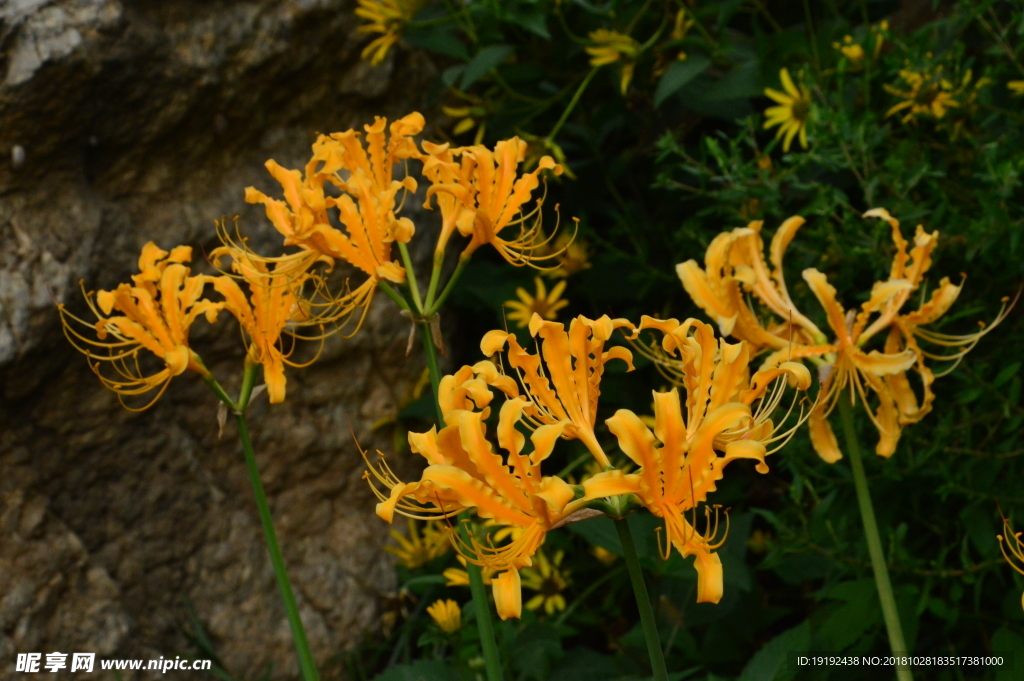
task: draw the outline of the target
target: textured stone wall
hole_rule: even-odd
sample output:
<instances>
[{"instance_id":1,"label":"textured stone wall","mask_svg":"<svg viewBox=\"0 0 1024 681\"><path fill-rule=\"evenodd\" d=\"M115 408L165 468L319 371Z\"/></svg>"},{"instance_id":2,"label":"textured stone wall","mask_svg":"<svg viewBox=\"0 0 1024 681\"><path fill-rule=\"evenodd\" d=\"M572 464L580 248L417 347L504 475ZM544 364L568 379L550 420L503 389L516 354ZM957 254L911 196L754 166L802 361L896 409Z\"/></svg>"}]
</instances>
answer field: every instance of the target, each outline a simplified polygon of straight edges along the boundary
<instances>
[{"instance_id":1,"label":"textured stone wall","mask_svg":"<svg viewBox=\"0 0 1024 681\"><path fill-rule=\"evenodd\" d=\"M149 658L190 654L185 599L190 599L227 667L238 678L259 678L271 665L273 678L296 676L293 650L233 426L218 437L215 400L194 374L178 377L155 407L138 415L122 410L60 333L55 300L83 312L77 281L104 289L128 278L143 243L194 245L197 261L214 246L212 220L242 214L244 228L265 251L278 241L258 210L242 202L245 185L279 192L261 166L268 157L299 168L317 131L341 130L370 121L373 114L401 115L415 108L433 76L432 66L414 54L397 52L375 69L357 59L366 37L355 32L354 2L335 0L0 0L0 380L0 679L26 678L14 672L15 652L96 652L102 657ZM328 679L342 676L340 654L377 623L380 596L394 587L390 564L381 551L387 528L375 517L345 416L365 445L386 447L390 435L368 425L388 414L422 368L421 358L404 356L407 329L386 297L376 299L365 328L354 340L331 339L313 369L288 371L288 400L273 407L258 398L252 412L256 450L311 643ZM243 355L236 326L225 314L214 328L197 322L191 342L223 384L236 389Z\"/></svg>"}]
</instances>

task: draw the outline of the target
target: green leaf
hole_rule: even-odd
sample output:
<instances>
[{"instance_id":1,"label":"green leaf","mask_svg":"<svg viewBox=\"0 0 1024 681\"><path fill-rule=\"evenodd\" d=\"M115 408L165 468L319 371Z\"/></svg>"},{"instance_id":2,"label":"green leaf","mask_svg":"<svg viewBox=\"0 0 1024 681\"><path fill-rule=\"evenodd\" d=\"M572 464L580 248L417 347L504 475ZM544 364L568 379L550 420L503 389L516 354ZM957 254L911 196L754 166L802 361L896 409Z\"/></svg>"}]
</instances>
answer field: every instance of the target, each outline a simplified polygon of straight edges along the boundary
<instances>
[{"instance_id":1,"label":"green leaf","mask_svg":"<svg viewBox=\"0 0 1024 681\"><path fill-rule=\"evenodd\" d=\"M1021 362L1017 361L1008 365L1001 370L992 384L994 388L1000 387L1017 375L1021 366Z\"/></svg>"},{"instance_id":2,"label":"green leaf","mask_svg":"<svg viewBox=\"0 0 1024 681\"><path fill-rule=\"evenodd\" d=\"M786 663L790 653L799 653L807 651L810 644L810 623L806 621L801 624L775 637L753 656L736 681L787 681L795 676L797 670Z\"/></svg>"},{"instance_id":3,"label":"green leaf","mask_svg":"<svg viewBox=\"0 0 1024 681\"><path fill-rule=\"evenodd\" d=\"M521 2L508 9L506 16L507 20L524 28L542 38L550 40L551 35L546 26L546 16L543 7L538 3Z\"/></svg>"},{"instance_id":4,"label":"green leaf","mask_svg":"<svg viewBox=\"0 0 1024 681\"><path fill-rule=\"evenodd\" d=\"M991 641L992 655L1003 657L1003 664L996 671L996 681L1012 681L1021 678L1021 672L1024 668L1024 640L1020 636L1005 628L1000 628L993 635Z\"/></svg>"},{"instance_id":5,"label":"green leaf","mask_svg":"<svg viewBox=\"0 0 1024 681\"><path fill-rule=\"evenodd\" d=\"M462 89L465 90L502 62L516 49L510 45L491 45L480 50L466 66L462 80Z\"/></svg>"},{"instance_id":6,"label":"green leaf","mask_svg":"<svg viewBox=\"0 0 1024 681\"><path fill-rule=\"evenodd\" d=\"M757 61L750 61L735 67L715 84L706 94L706 99L711 101L737 99L745 99L761 95L763 90L760 78L760 69Z\"/></svg>"},{"instance_id":7,"label":"green leaf","mask_svg":"<svg viewBox=\"0 0 1024 681\"><path fill-rule=\"evenodd\" d=\"M874 581L870 579L842 582L822 592L822 598L844 601L844 604L833 610L818 630L818 635L837 652L848 649L860 640L868 630L881 623L881 613Z\"/></svg>"},{"instance_id":8,"label":"green leaf","mask_svg":"<svg viewBox=\"0 0 1024 681\"><path fill-rule=\"evenodd\" d=\"M709 58L703 55L692 55L687 60L673 62L664 73L658 84L655 95L655 107L660 106L663 101L675 93L694 78L702 73L710 66L711 62Z\"/></svg>"},{"instance_id":9,"label":"green leaf","mask_svg":"<svg viewBox=\"0 0 1024 681\"><path fill-rule=\"evenodd\" d=\"M470 58L466 48L459 38L448 27L438 26L439 27L411 28L404 32L403 39L410 44L439 54L464 60Z\"/></svg>"}]
</instances>

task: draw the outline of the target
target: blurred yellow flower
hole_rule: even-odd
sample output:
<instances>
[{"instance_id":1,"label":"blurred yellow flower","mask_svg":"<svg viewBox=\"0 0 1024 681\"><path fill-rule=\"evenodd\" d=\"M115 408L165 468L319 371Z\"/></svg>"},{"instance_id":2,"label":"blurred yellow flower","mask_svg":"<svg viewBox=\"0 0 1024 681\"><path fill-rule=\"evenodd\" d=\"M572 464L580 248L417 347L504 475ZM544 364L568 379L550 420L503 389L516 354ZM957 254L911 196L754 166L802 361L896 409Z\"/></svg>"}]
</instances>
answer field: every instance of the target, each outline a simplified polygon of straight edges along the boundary
<instances>
[{"instance_id":1,"label":"blurred yellow flower","mask_svg":"<svg viewBox=\"0 0 1024 681\"><path fill-rule=\"evenodd\" d=\"M392 528L390 535L397 542L399 546L385 546L384 550L398 558L399 562L407 568L412 569L419 567L448 552L451 546L446 528L439 521L429 521L421 525L411 518L407 518L408 534L404 535Z\"/></svg>"},{"instance_id":2,"label":"blurred yellow flower","mask_svg":"<svg viewBox=\"0 0 1024 681\"><path fill-rule=\"evenodd\" d=\"M547 320L554 320L557 316L557 312L568 305L569 301L562 299L561 295L566 287L566 281L559 281L548 293L544 281L539 277L535 277L536 295L531 295L523 287L518 287L516 291L519 301L509 300L503 305L511 310L507 315L508 319L515 322L518 328L526 328L532 316L536 314Z\"/></svg>"},{"instance_id":3,"label":"blurred yellow flower","mask_svg":"<svg viewBox=\"0 0 1024 681\"><path fill-rule=\"evenodd\" d=\"M587 242L563 231L551 246L551 252L562 254L562 259L558 266L543 272L544 275L553 278L565 278L591 267L589 260L589 248Z\"/></svg>"},{"instance_id":4,"label":"blurred yellow flower","mask_svg":"<svg viewBox=\"0 0 1024 681\"><path fill-rule=\"evenodd\" d=\"M883 85L887 92L903 100L890 108L886 113L887 117L905 110L902 122L908 123L920 115L942 120L948 109L961 105L953 96L954 85L942 74L941 65L934 68L917 71L908 68L899 71L900 78L907 84L908 89L902 90L888 84Z\"/></svg>"},{"instance_id":5,"label":"blurred yellow flower","mask_svg":"<svg viewBox=\"0 0 1024 681\"><path fill-rule=\"evenodd\" d=\"M570 572L560 568L564 555L564 551L557 551L552 559L548 559L545 553L541 551L536 555L533 567L525 568L521 571L521 581L522 587L539 592L525 604L528 610L537 610L542 608L548 616L565 609L566 601L562 593L568 585Z\"/></svg>"},{"instance_id":6,"label":"blurred yellow flower","mask_svg":"<svg viewBox=\"0 0 1024 681\"><path fill-rule=\"evenodd\" d=\"M359 27L358 31L362 33L377 33L381 34L364 48L361 55L362 59L370 58L371 64L377 65L385 58L389 50L399 38L406 24L424 4L425 0L358 0L359 6L354 13L370 22Z\"/></svg>"},{"instance_id":7,"label":"blurred yellow flower","mask_svg":"<svg viewBox=\"0 0 1024 681\"><path fill-rule=\"evenodd\" d=\"M636 59L639 55L639 43L630 36L618 32L605 29L598 29L589 34L589 39L596 44L585 49L591 56L590 65L597 67L622 61L621 69L620 88L622 95L626 93L634 72Z\"/></svg>"},{"instance_id":8,"label":"blurred yellow flower","mask_svg":"<svg viewBox=\"0 0 1024 681\"><path fill-rule=\"evenodd\" d=\"M143 411L158 400L173 377L191 368L205 378L210 376L197 354L189 348L188 335L192 323L203 314L211 324L225 305L200 298L211 277L190 275L191 247L178 246L168 253L149 241L143 248L137 264L141 273L132 276L133 284L122 283L112 291L100 291L95 294L83 292L86 302L98 321L89 323L68 312L62 303L58 307L65 335L75 348L87 356L92 368L105 387L117 393L122 404L131 411ZM139 354L144 348L165 364L162 369L148 374L141 366ZM123 398L147 393L153 390L159 391L143 408L125 406ZM109 363L117 377L106 377L101 371L101 362ZM76 326L92 329L96 339L85 336ZM122 314L110 316L116 311Z\"/></svg>"},{"instance_id":9,"label":"blurred yellow flower","mask_svg":"<svg viewBox=\"0 0 1024 681\"><path fill-rule=\"evenodd\" d=\"M811 100L810 91L802 84L796 85L786 68L780 70L780 78L784 92L768 88L764 90L764 94L779 104L765 110L766 119L763 125L763 129L780 126L775 138L783 138L783 151L788 152L793 138L798 135L802 147L807 148L807 124L811 111Z\"/></svg>"},{"instance_id":10,"label":"blurred yellow flower","mask_svg":"<svg viewBox=\"0 0 1024 681\"><path fill-rule=\"evenodd\" d=\"M1024 543L1021 539L1022 532L1013 532L1009 519L1003 517L1003 532L997 536L1002 554L1011 567L1020 574L1024 575ZM1022 595L1022 608L1024 608L1024 595Z\"/></svg>"},{"instance_id":11,"label":"blurred yellow flower","mask_svg":"<svg viewBox=\"0 0 1024 681\"><path fill-rule=\"evenodd\" d=\"M591 553L603 564L607 566L611 565L618 557L613 553L599 546L595 546L591 549Z\"/></svg>"},{"instance_id":12,"label":"blurred yellow flower","mask_svg":"<svg viewBox=\"0 0 1024 681\"><path fill-rule=\"evenodd\" d=\"M851 35L845 35L842 42L833 42L832 47L842 53L842 54L854 68L859 68L864 60L865 52L862 46L858 43L856 43Z\"/></svg>"},{"instance_id":13,"label":"blurred yellow flower","mask_svg":"<svg viewBox=\"0 0 1024 681\"><path fill-rule=\"evenodd\" d=\"M1008 89L1016 96L1024 95L1024 80L1017 80L1015 81L1011 81L1007 83Z\"/></svg>"},{"instance_id":14,"label":"blurred yellow flower","mask_svg":"<svg viewBox=\"0 0 1024 681\"><path fill-rule=\"evenodd\" d=\"M677 11L674 22L673 29L670 35L670 39L674 41L684 40L691 27L695 24L695 20L687 17L686 9L682 8ZM681 59L685 59L684 55Z\"/></svg>"},{"instance_id":15,"label":"blurred yellow flower","mask_svg":"<svg viewBox=\"0 0 1024 681\"><path fill-rule=\"evenodd\" d=\"M451 634L457 631L461 628L461 610L457 602L451 599L443 600L439 599L426 608L427 612L439 627L446 633Z\"/></svg>"}]
</instances>

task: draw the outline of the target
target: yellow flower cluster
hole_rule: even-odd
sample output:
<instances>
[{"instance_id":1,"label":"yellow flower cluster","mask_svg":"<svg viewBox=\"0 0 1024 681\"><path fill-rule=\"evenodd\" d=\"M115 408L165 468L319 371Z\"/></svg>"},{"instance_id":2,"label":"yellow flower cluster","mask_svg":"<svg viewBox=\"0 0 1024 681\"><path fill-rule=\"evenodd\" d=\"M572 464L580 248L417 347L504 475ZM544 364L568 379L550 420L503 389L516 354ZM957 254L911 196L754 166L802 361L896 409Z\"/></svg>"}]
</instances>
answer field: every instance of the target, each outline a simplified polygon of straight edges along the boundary
<instances>
[{"instance_id":1,"label":"yellow flower cluster","mask_svg":"<svg viewBox=\"0 0 1024 681\"><path fill-rule=\"evenodd\" d=\"M894 454L903 426L920 421L931 409L935 397L931 387L936 376L927 360L949 362L943 376L987 333L1006 317L1007 299L993 324L975 333L955 336L925 328L940 319L955 302L963 286L943 277L936 289L913 310L902 310L923 284L940 234L918 227L911 244L902 234L899 221L880 208L866 212L865 217L885 220L891 230L895 253L888 278L875 283L860 310L845 310L836 298L836 291L823 273L814 268L804 269L803 278L824 310L830 336L794 306L784 277L783 258L805 218L791 217L777 229L769 247L770 264L765 260L760 221L717 235L706 252L704 269L694 259L677 265L677 272L689 296L717 323L722 333L747 342L751 351L767 353L760 370L766 371L787 361L810 362L817 367L822 389L809 420L811 441L820 457L831 464L843 457L827 418L840 398L858 396L881 435L875 453L886 458ZM921 342L953 350L940 355L922 348ZM923 394L918 399L907 373L915 373ZM882 349L865 349L872 339L879 339ZM755 309L751 304L751 295L764 307Z\"/></svg>"},{"instance_id":2,"label":"yellow flower cluster","mask_svg":"<svg viewBox=\"0 0 1024 681\"><path fill-rule=\"evenodd\" d=\"M420 149L412 138L423 130L424 118L415 112L389 124L379 116L360 133L354 130L319 136L312 147L312 156L303 170L287 169L270 159L265 166L283 190L281 200L249 186L245 201L263 205L268 219L281 235L288 252L270 258L250 251L243 236L219 222L217 232L222 245L209 254L215 268L229 260L230 268L216 276L190 274L191 248L183 245L166 252L151 243L144 246L132 284L121 284L115 290L84 294L96 322L85 321L59 306L67 338L85 354L105 385L125 398L158 391L147 407L157 400L172 378L190 369L212 380L199 355L188 346L189 329L200 315L213 324L223 309L235 317L243 329L249 363L262 366L270 402L282 402L286 393L285 366L306 366L290 359L299 339L319 340L336 331L352 335L360 329L377 289L408 280L404 266L394 259L393 244L403 245L414 236L415 224L400 214L406 195L418 188L414 176L394 177L395 166L413 160L422 163L422 173L430 183L426 208L435 200L440 210L442 226L436 250L441 257L455 230L469 239L460 257L463 261L488 243L513 265L531 265L559 259L569 247L550 249L541 225L541 198L531 207L544 170L560 173L562 168L546 155L531 172L520 172L527 144L518 137L498 142L493 149L480 145L455 148L423 141ZM332 294L324 277L339 259L362 273L363 282ZM213 301L203 297L210 286L222 299Z\"/></svg>"},{"instance_id":3,"label":"yellow flower cluster","mask_svg":"<svg viewBox=\"0 0 1024 681\"><path fill-rule=\"evenodd\" d=\"M723 594L722 564L714 551L720 544L717 520L708 519L704 530L697 530L696 512L734 459L752 459L764 473L770 445L787 436L769 417L789 381L800 391L810 387L810 374L802 364L791 362L752 374L748 369L751 354L745 341L733 345L716 338L711 326L695 320L658 320L645 316L638 326L624 319L576 317L567 328L534 314L528 328L540 347L534 355L520 346L514 334L498 330L487 333L480 343L485 359L443 378L438 396L444 417L443 429L408 435L411 448L428 462L418 482L406 483L397 478L383 458L369 463L366 476L379 498L377 515L391 523L396 513L416 518L450 518L469 508L499 530L486 541L453 539L462 559L481 566L490 576L498 613L503 619L521 616L523 585L541 592L526 605L553 613L565 605L559 593L568 581L556 553L551 560L538 553L547 533L563 525L604 513L618 517L641 506L665 520L669 542L663 556L674 547L683 556L696 555L699 602L717 602ZM632 353L625 345L608 346L614 330L622 329L633 339L646 329L661 334L660 349L677 360L682 390L654 394L656 418L653 433L632 411L620 410L604 422L622 452L636 467L628 472L614 467L597 434L600 386L606 365L617 360L632 370ZM579 440L588 450L601 471L576 484L541 473L558 440ZM495 438L503 453L496 453L487 437L487 422L496 395L503 395Z\"/></svg>"}]
</instances>

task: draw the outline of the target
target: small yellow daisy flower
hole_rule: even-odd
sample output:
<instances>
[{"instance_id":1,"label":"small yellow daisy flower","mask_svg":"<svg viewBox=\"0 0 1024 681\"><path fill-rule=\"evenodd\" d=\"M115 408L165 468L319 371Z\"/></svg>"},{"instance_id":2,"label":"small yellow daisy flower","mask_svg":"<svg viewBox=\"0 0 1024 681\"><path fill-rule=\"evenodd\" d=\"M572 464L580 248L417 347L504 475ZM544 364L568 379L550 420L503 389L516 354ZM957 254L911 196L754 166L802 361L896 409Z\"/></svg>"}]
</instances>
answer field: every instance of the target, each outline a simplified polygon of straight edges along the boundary
<instances>
[{"instance_id":1,"label":"small yellow daisy flower","mask_svg":"<svg viewBox=\"0 0 1024 681\"><path fill-rule=\"evenodd\" d=\"M811 102L810 91L802 84L798 87L794 82L786 68L780 70L780 80L785 92L769 88L764 90L766 96L777 102L778 106L771 107L765 110L766 119L762 128L767 129L778 125L777 138L783 137L783 151L788 152L793 138L798 135L802 147L807 149L807 124L811 111Z\"/></svg>"},{"instance_id":2,"label":"small yellow daisy flower","mask_svg":"<svg viewBox=\"0 0 1024 681\"><path fill-rule=\"evenodd\" d=\"M557 316L557 312L568 305L569 301L560 298L567 284L564 280L559 282L548 292L543 280L539 277L535 277L536 295L532 296L520 286L516 291L519 301L507 301L503 304L509 308L508 319L516 322L518 328L526 328L533 315L537 314L544 319L555 320Z\"/></svg>"},{"instance_id":3,"label":"small yellow daisy flower","mask_svg":"<svg viewBox=\"0 0 1024 681\"><path fill-rule=\"evenodd\" d=\"M534 558L533 566L521 569L521 583L522 587L540 592L526 603L526 607L531 610L537 610L541 608L549 615L565 609L566 601L562 593L569 583L569 571L559 569L564 555L563 551L559 551L554 554L554 558L549 560L543 552L538 552Z\"/></svg>"},{"instance_id":4,"label":"small yellow daisy flower","mask_svg":"<svg viewBox=\"0 0 1024 681\"><path fill-rule=\"evenodd\" d=\"M457 602L451 599L445 600L439 599L426 608L427 612L442 630L446 633L451 634L457 631L461 628L461 610Z\"/></svg>"}]
</instances>

